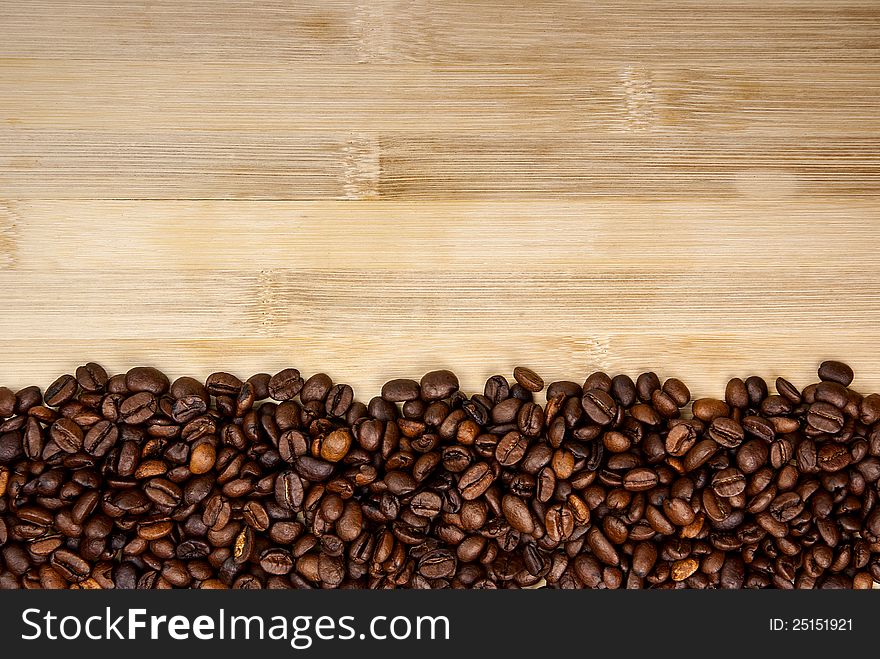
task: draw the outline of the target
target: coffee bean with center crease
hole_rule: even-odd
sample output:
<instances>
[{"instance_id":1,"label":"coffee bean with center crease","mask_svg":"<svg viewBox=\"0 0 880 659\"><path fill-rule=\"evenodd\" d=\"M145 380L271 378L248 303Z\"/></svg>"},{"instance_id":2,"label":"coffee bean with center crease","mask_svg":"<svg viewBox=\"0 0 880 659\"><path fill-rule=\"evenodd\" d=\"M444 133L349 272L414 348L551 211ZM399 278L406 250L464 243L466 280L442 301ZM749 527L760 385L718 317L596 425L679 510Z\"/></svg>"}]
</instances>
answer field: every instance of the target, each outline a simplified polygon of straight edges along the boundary
<instances>
[{"instance_id":1,"label":"coffee bean with center crease","mask_svg":"<svg viewBox=\"0 0 880 659\"><path fill-rule=\"evenodd\" d=\"M523 459L528 445L528 440L522 433L515 431L511 431L504 435L497 445L495 452L495 457L499 464L506 467L510 467L516 464Z\"/></svg>"},{"instance_id":2,"label":"coffee bean with center crease","mask_svg":"<svg viewBox=\"0 0 880 659\"><path fill-rule=\"evenodd\" d=\"M473 500L483 495L493 483L495 476L490 465L485 462L478 462L463 472L458 482L458 486L464 500Z\"/></svg>"},{"instance_id":3,"label":"coffee bean with center crease","mask_svg":"<svg viewBox=\"0 0 880 659\"><path fill-rule=\"evenodd\" d=\"M728 498L736 496L745 491L746 485L746 476L738 469L733 467L729 467L718 472L713 476L711 484L713 489L718 496Z\"/></svg>"},{"instance_id":4,"label":"coffee bean with center crease","mask_svg":"<svg viewBox=\"0 0 880 659\"><path fill-rule=\"evenodd\" d=\"M582 406L585 412L591 420L598 424L603 425L610 424L617 414L617 405L612 397L606 392L600 389L590 389L583 394L581 401Z\"/></svg>"},{"instance_id":5,"label":"coffee bean with center crease","mask_svg":"<svg viewBox=\"0 0 880 659\"><path fill-rule=\"evenodd\" d=\"M658 484L659 480L657 473L652 469L645 467L638 467L628 470L623 478L623 486L626 490L635 492L653 489Z\"/></svg>"},{"instance_id":6,"label":"coffee bean with center crease","mask_svg":"<svg viewBox=\"0 0 880 659\"><path fill-rule=\"evenodd\" d=\"M82 582L89 577L91 570L90 564L80 556L73 552L66 549L59 549L51 555L50 563L63 578L69 582L76 583Z\"/></svg>"},{"instance_id":7,"label":"coffee bean with center crease","mask_svg":"<svg viewBox=\"0 0 880 659\"><path fill-rule=\"evenodd\" d=\"M517 424L521 433L529 437L537 437L540 433L543 427L544 415L540 405L532 402L526 402L520 408L517 417Z\"/></svg>"},{"instance_id":8,"label":"coffee bean with center crease","mask_svg":"<svg viewBox=\"0 0 880 659\"><path fill-rule=\"evenodd\" d=\"M736 448L743 442L745 435L743 427L736 420L725 417L717 417L712 421L708 430L708 436L721 446L727 448Z\"/></svg>"},{"instance_id":9,"label":"coffee bean with center crease","mask_svg":"<svg viewBox=\"0 0 880 659\"><path fill-rule=\"evenodd\" d=\"M337 384L332 387L328 393L325 406L328 415L334 417L343 417L350 407L353 401L353 391L350 385L344 384Z\"/></svg>"},{"instance_id":10,"label":"coffee bean with center crease","mask_svg":"<svg viewBox=\"0 0 880 659\"><path fill-rule=\"evenodd\" d=\"M283 401L293 399L300 393L303 388L304 382L298 370L294 368L287 368L273 375L268 382L268 392L271 398L278 401Z\"/></svg>"},{"instance_id":11,"label":"coffee bean with center crease","mask_svg":"<svg viewBox=\"0 0 880 659\"><path fill-rule=\"evenodd\" d=\"M46 405L54 407L58 407L72 399L77 392L78 384L74 376L68 374L60 377L53 382L46 390L44 394L44 400Z\"/></svg>"},{"instance_id":12,"label":"coffee bean with center crease","mask_svg":"<svg viewBox=\"0 0 880 659\"><path fill-rule=\"evenodd\" d=\"M811 405L808 411L806 419L809 425L817 430L830 434L835 434L842 430L845 420L843 412L835 406L825 402L816 402Z\"/></svg>"},{"instance_id":13,"label":"coffee bean with center crease","mask_svg":"<svg viewBox=\"0 0 880 659\"><path fill-rule=\"evenodd\" d=\"M217 372L208 376L205 383L205 387L209 393L215 396L237 396L241 389L242 383L239 378L231 374L224 372Z\"/></svg>"},{"instance_id":14,"label":"coffee bean with center crease","mask_svg":"<svg viewBox=\"0 0 880 659\"><path fill-rule=\"evenodd\" d=\"M119 412L124 422L130 425L134 425L141 424L153 417L158 410L158 400L153 393L146 391L142 391L126 398L119 406Z\"/></svg>"},{"instance_id":15,"label":"coffee bean with center crease","mask_svg":"<svg viewBox=\"0 0 880 659\"><path fill-rule=\"evenodd\" d=\"M82 449L84 436L81 428L74 422L67 418L60 418L51 427L49 433L50 438L54 441L61 450L67 453L76 453Z\"/></svg>"},{"instance_id":16,"label":"coffee bean with center crease","mask_svg":"<svg viewBox=\"0 0 880 659\"><path fill-rule=\"evenodd\" d=\"M530 369L523 367L516 367L513 372L514 378L519 384L529 391L534 392L540 392L544 387L544 383L543 379Z\"/></svg>"}]
</instances>

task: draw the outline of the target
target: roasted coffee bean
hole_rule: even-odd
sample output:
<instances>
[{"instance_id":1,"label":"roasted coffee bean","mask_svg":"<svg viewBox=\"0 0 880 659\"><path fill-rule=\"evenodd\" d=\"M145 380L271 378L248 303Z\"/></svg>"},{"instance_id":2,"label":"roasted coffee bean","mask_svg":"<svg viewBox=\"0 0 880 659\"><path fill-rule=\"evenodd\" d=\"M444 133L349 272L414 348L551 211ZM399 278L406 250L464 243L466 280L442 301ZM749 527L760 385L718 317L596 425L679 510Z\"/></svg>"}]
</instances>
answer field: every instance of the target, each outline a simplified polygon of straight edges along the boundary
<instances>
[{"instance_id":1,"label":"roasted coffee bean","mask_svg":"<svg viewBox=\"0 0 880 659\"><path fill-rule=\"evenodd\" d=\"M586 391L583 395L581 402L584 411L592 421L601 425L606 425L613 421L617 413L617 405L612 397L605 391L593 388Z\"/></svg>"},{"instance_id":2,"label":"roasted coffee bean","mask_svg":"<svg viewBox=\"0 0 880 659\"><path fill-rule=\"evenodd\" d=\"M127 391L133 393L146 392L156 396L160 396L169 390L170 382L163 372L151 367L134 367L125 374L124 385Z\"/></svg>"},{"instance_id":3,"label":"roasted coffee bean","mask_svg":"<svg viewBox=\"0 0 880 659\"><path fill-rule=\"evenodd\" d=\"M830 434L836 434L842 430L845 420L843 412L832 404L825 402L816 402L811 405L808 411L806 419L808 424L813 428L822 432Z\"/></svg>"},{"instance_id":4,"label":"roasted coffee bean","mask_svg":"<svg viewBox=\"0 0 880 659\"><path fill-rule=\"evenodd\" d=\"M735 420L725 417L717 417L711 423L708 430L708 436L722 447L729 448L736 448L743 442L745 435L744 428Z\"/></svg>"},{"instance_id":5,"label":"roasted coffee bean","mask_svg":"<svg viewBox=\"0 0 880 659\"><path fill-rule=\"evenodd\" d=\"M644 467L637 467L629 470L623 477L623 487L629 491L640 491L649 490L655 487L659 481L657 473L652 469Z\"/></svg>"},{"instance_id":6,"label":"roasted coffee bean","mask_svg":"<svg viewBox=\"0 0 880 659\"><path fill-rule=\"evenodd\" d=\"M61 450L67 453L76 453L82 449L84 437L82 429L75 423L71 420L66 418L60 418L51 427L49 431L49 436Z\"/></svg>"},{"instance_id":7,"label":"roasted coffee bean","mask_svg":"<svg viewBox=\"0 0 880 659\"><path fill-rule=\"evenodd\" d=\"M119 406L119 414L124 422L130 425L142 424L151 418L158 410L158 400L152 392L146 391L141 391L123 400Z\"/></svg>"},{"instance_id":8,"label":"roasted coffee bean","mask_svg":"<svg viewBox=\"0 0 880 659\"><path fill-rule=\"evenodd\" d=\"M466 470L461 476L458 483L462 496L466 500L472 500L482 496L494 481L495 476L489 464L481 462L475 464Z\"/></svg>"},{"instance_id":9,"label":"roasted coffee bean","mask_svg":"<svg viewBox=\"0 0 880 659\"><path fill-rule=\"evenodd\" d=\"M58 407L72 399L77 392L78 384L74 376L68 374L62 376L57 379L48 387L44 393L44 400L46 405L54 407Z\"/></svg>"},{"instance_id":10,"label":"roasted coffee bean","mask_svg":"<svg viewBox=\"0 0 880 659\"><path fill-rule=\"evenodd\" d=\"M513 466L523 459L528 445L528 440L521 432L513 431L506 434L498 443L495 452L495 458L500 465L507 467Z\"/></svg>"},{"instance_id":11,"label":"roasted coffee bean","mask_svg":"<svg viewBox=\"0 0 880 659\"><path fill-rule=\"evenodd\" d=\"M457 376L449 370L436 370L428 373L423 376L420 382L420 387L421 397L427 401L435 401L448 398L458 391L459 387L459 382Z\"/></svg>"},{"instance_id":12,"label":"roasted coffee bean","mask_svg":"<svg viewBox=\"0 0 880 659\"><path fill-rule=\"evenodd\" d=\"M519 384L529 391L534 392L540 392L544 387L544 383L543 379L530 369L523 367L516 367L513 372L514 378Z\"/></svg>"},{"instance_id":13,"label":"roasted coffee bean","mask_svg":"<svg viewBox=\"0 0 880 659\"><path fill-rule=\"evenodd\" d=\"M851 384L854 378L853 370L846 364L841 362L840 361L825 361L821 363L818 370L818 374L821 380L835 382L847 387Z\"/></svg>"},{"instance_id":14,"label":"roasted coffee bean","mask_svg":"<svg viewBox=\"0 0 880 659\"><path fill-rule=\"evenodd\" d=\"M738 469L733 467L729 467L718 472L713 476L711 484L713 490L718 496L728 498L734 497L745 491L746 485L746 476Z\"/></svg>"},{"instance_id":15,"label":"roasted coffee bean","mask_svg":"<svg viewBox=\"0 0 880 659\"><path fill-rule=\"evenodd\" d=\"M293 399L300 393L304 386L304 381L298 370L294 368L287 368L271 376L267 384L268 393L271 398L275 400L282 401Z\"/></svg>"},{"instance_id":16,"label":"roasted coffee bean","mask_svg":"<svg viewBox=\"0 0 880 659\"><path fill-rule=\"evenodd\" d=\"M418 399L420 394L420 388L419 383L414 380L408 379L396 379L388 382L382 387L381 394L382 398L394 403L401 402L412 401Z\"/></svg>"}]
</instances>

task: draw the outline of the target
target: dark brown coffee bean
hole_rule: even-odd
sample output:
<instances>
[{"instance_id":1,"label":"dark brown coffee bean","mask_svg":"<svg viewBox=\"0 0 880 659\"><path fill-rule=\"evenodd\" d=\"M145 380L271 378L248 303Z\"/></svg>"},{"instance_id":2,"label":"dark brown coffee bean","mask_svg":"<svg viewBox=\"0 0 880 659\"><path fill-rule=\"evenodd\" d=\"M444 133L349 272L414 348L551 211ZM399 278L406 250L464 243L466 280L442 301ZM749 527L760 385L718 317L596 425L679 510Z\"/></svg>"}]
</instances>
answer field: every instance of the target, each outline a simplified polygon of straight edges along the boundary
<instances>
[{"instance_id":1,"label":"dark brown coffee bean","mask_svg":"<svg viewBox=\"0 0 880 659\"><path fill-rule=\"evenodd\" d=\"M823 361L819 366L818 373L821 380L835 382L847 387L851 384L854 378L853 370L847 364L837 361Z\"/></svg>"},{"instance_id":2,"label":"dark brown coffee bean","mask_svg":"<svg viewBox=\"0 0 880 659\"><path fill-rule=\"evenodd\" d=\"M712 479L712 488L718 496L727 498L734 497L745 491L746 485L746 477L739 469L732 467L717 472Z\"/></svg>"},{"instance_id":3,"label":"dark brown coffee bean","mask_svg":"<svg viewBox=\"0 0 880 659\"><path fill-rule=\"evenodd\" d=\"M741 444L745 436L744 428L735 420L725 417L718 417L712 421L708 430L708 436L715 441L721 446L727 448L736 448Z\"/></svg>"},{"instance_id":4,"label":"dark brown coffee bean","mask_svg":"<svg viewBox=\"0 0 880 659\"><path fill-rule=\"evenodd\" d=\"M530 534L534 532L534 524L530 510L527 504L519 497L507 493L502 500L502 508L504 516L512 527L521 533Z\"/></svg>"},{"instance_id":5,"label":"dark brown coffee bean","mask_svg":"<svg viewBox=\"0 0 880 659\"><path fill-rule=\"evenodd\" d=\"M119 407L119 413L123 421L130 425L142 424L151 418L158 410L158 401L153 393L146 391L141 391L123 400Z\"/></svg>"},{"instance_id":6,"label":"dark brown coffee bean","mask_svg":"<svg viewBox=\"0 0 880 659\"><path fill-rule=\"evenodd\" d=\"M771 442L775 436L775 427L767 420L758 416L746 416L742 422L743 429L749 434L758 437L766 442Z\"/></svg>"},{"instance_id":7,"label":"dark brown coffee bean","mask_svg":"<svg viewBox=\"0 0 880 659\"><path fill-rule=\"evenodd\" d=\"M693 424L682 423L672 428L669 432L665 441L665 449L670 455L680 457L685 455L695 444L699 436L697 430Z\"/></svg>"},{"instance_id":8,"label":"dark brown coffee bean","mask_svg":"<svg viewBox=\"0 0 880 659\"><path fill-rule=\"evenodd\" d=\"M725 400L731 408L745 409L750 404L749 392L743 380L739 378L733 378L727 383L725 393Z\"/></svg>"},{"instance_id":9,"label":"dark brown coffee bean","mask_svg":"<svg viewBox=\"0 0 880 659\"><path fill-rule=\"evenodd\" d=\"M147 392L155 396L159 396L165 393L169 390L170 383L166 375L155 368L149 367L134 367L125 374L124 383L126 390L131 393Z\"/></svg>"},{"instance_id":10,"label":"dark brown coffee bean","mask_svg":"<svg viewBox=\"0 0 880 659\"><path fill-rule=\"evenodd\" d=\"M669 378L664 383L662 388L663 392L669 396L675 403L679 407L684 407L690 400L690 392L687 386L681 380L674 378Z\"/></svg>"},{"instance_id":11,"label":"dark brown coffee bean","mask_svg":"<svg viewBox=\"0 0 880 659\"><path fill-rule=\"evenodd\" d=\"M391 402L401 402L412 401L418 399L420 395L420 390L419 383L414 380L408 379L396 379L388 382L382 387L381 394L382 398Z\"/></svg>"},{"instance_id":12,"label":"dark brown coffee bean","mask_svg":"<svg viewBox=\"0 0 880 659\"><path fill-rule=\"evenodd\" d=\"M60 418L51 427L49 431L49 436L61 450L67 453L76 453L82 449L84 436L81 428L71 420L66 418Z\"/></svg>"},{"instance_id":13,"label":"dark brown coffee bean","mask_svg":"<svg viewBox=\"0 0 880 659\"><path fill-rule=\"evenodd\" d=\"M53 382L46 390L44 394L45 405L54 407L58 407L72 399L77 392L78 384L74 376L68 374L60 377Z\"/></svg>"},{"instance_id":14,"label":"dark brown coffee bean","mask_svg":"<svg viewBox=\"0 0 880 659\"><path fill-rule=\"evenodd\" d=\"M348 384L337 384L332 387L328 393L326 400L325 407L328 415L334 417L344 417L353 402L353 390Z\"/></svg>"},{"instance_id":15,"label":"dark brown coffee bean","mask_svg":"<svg viewBox=\"0 0 880 659\"><path fill-rule=\"evenodd\" d=\"M427 401L435 401L448 398L459 389L459 382L455 374L447 370L436 370L428 373L423 376L420 382L421 397Z\"/></svg>"},{"instance_id":16,"label":"dark brown coffee bean","mask_svg":"<svg viewBox=\"0 0 880 659\"><path fill-rule=\"evenodd\" d=\"M83 449L90 455L97 457L101 457L107 454L112 447L116 444L119 434L117 426L104 419L92 426L85 435L83 442Z\"/></svg>"},{"instance_id":17,"label":"dark brown coffee bean","mask_svg":"<svg viewBox=\"0 0 880 659\"><path fill-rule=\"evenodd\" d=\"M637 467L629 470L624 476L623 481L623 487L629 491L641 491L648 490L656 486L659 481L657 473L652 469L644 467Z\"/></svg>"},{"instance_id":18,"label":"dark brown coffee bean","mask_svg":"<svg viewBox=\"0 0 880 659\"><path fill-rule=\"evenodd\" d=\"M544 383L543 379L530 369L523 367L516 367L513 372L514 378L519 384L529 391L534 392L540 392L544 387Z\"/></svg>"},{"instance_id":19,"label":"dark brown coffee bean","mask_svg":"<svg viewBox=\"0 0 880 659\"><path fill-rule=\"evenodd\" d=\"M503 466L509 467L515 465L524 457L528 444L528 439L520 432L513 431L506 434L498 443L495 452L495 459Z\"/></svg>"},{"instance_id":20,"label":"dark brown coffee bean","mask_svg":"<svg viewBox=\"0 0 880 659\"><path fill-rule=\"evenodd\" d=\"M282 401L291 400L301 393L304 387L304 382L298 370L293 368L287 368L273 375L267 383L268 393L271 398L275 400Z\"/></svg>"},{"instance_id":21,"label":"dark brown coffee bean","mask_svg":"<svg viewBox=\"0 0 880 659\"><path fill-rule=\"evenodd\" d=\"M769 456L769 449L767 443L759 439L756 439L748 441L741 445L736 454L736 459L737 465L742 472L747 475L755 473L759 469L766 463Z\"/></svg>"},{"instance_id":22,"label":"dark brown coffee bean","mask_svg":"<svg viewBox=\"0 0 880 659\"><path fill-rule=\"evenodd\" d=\"M638 376L636 383L637 393L639 400L644 403L648 403L651 401L654 391L658 390L662 387L658 376L653 372L645 372Z\"/></svg>"},{"instance_id":23,"label":"dark brown coffee bean","mask_svg":"<svg viewBox=\"0 0 880 659\"><path fill-rule=\"evenodd\" d=\"M217 372L208 376L205 383L205 387L210 394L216 396L230 396L234 397L238 396L242 386L241 380L234 375L224 372Z\"/></svg>"},{"instance_id":24,"label":"dark brown coffee bean","mask_svg":"<svg viewBox=\"0 0 880 659\"><path fill-rule=\"evenodd\" d=\"M842 430L845 418L841 410L829 403L823 402L816 402L811 405L807 414L807 421L811 427L822 432L830 434L835 434Z\"/></svg>"},{"instance_id":25,"label":"dark brown coffee bean","mask_svg":"<svg viewBox=\"0 0 880 659\"><path fill-rule=\"evenodd\" d=\"M483 495L491 485L495 478L495 476L489 464L484 462L479 462L468 468L461 476L458 483L458 486L464 499L468 501L473 500Z\"/></svg>"},{"instance_id":26,"label":"dark brown coffee bean","mask_svg":"<svg viewBox=\"0 0 880 659\"><path fill-rule=\"evenodd\" d=\"M589 389L583 395L581 402L584 411L591 420L601 425L605 425L610 424L617 414L617 405L612 397L606 392L600 389Z\"/></svg>"},{"instance_id":27,"label":"dark brown coffee bean","mask_svg":"<svg viewBox=\"0 0 880 659\"><path fill-rule=\"evenodd\" d=\"M522 434L531 437L537 437L543 428L543 422L544 418L543 411L540 405L530 402L526 402L521 407L517 415L517 424Z\"/></svg>"},{"instance_id":28,"label":"dark brown coffee bean","mask_svg":"<svg viewBox=\"0 0 880 659\"><path fill-rule=\"evenodd\" d=\"M730 414L730 407L723 401L711 398L702 398L694 401L692 408L694 417L695 417L706 423L710 423L718 417L728 417Z\"/></svg>"}]
</instances>

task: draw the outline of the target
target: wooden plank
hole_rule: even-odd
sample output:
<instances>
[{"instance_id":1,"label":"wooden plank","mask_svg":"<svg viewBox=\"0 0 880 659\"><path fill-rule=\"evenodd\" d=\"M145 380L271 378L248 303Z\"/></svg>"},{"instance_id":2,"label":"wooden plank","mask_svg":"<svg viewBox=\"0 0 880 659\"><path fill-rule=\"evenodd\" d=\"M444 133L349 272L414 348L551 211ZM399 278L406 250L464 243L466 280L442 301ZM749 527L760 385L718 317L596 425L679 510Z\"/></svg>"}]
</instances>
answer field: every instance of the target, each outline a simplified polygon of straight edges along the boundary
<instances>
[{"instance_id":1,"label":"wooden plank","mask_svg":"<svg viewBox=\"0 0 880 659\"><path fill-rule=\"evenodd\" d=\"M233 132L124 132L45 130L35 132L0 128L0 185L7 198L128 199L415 199L429 201L453 198L520 199L603 196L660 198L735 197L771 194L786 196L875 196L880 188L880 138L861 134L851 139L806 135L752 137L726 133L672 137L647 133L596 136L582 133L521 134L496 131L483 136L411 135L384 136Z\"/></svg>"},{"instance_id":2,"label":"wooden plank","mask_svg":"<svg viewBox=\"0 0 880 659\"><path fill-rule=\"evenodd\" d=\"M65 201L18 201L0 205L0 270L22 278L46 278L59 271L88 272L96 277L111 278L115 272L186 272L220 270L246 274L270 270L337 270L368 274L375 272L456 273L482 267L527 273L557 272L610 273L640 268L646 273L658 270L717 271L748 270L758 282L787 264L813 271L848 269L876 273L880 265L880 238L876 231L880 202L868 200L805 200L793 198L784 203L756 195L733 203L723 200L658 202L647 200L510 202L345 202Z\"/></svg>"},{"instance_id":3,"label":"wooden plank","mask_svg":"<svg viewBox=\"0 0 880 659\"><path fill-rule=\"evenodd\" d=\"M338 0L304 2L213 0L152 0L148 2L101 0L73 4L63 0L0 3L0 57L59 57L67 59L139 60L145 59L228 61L235 59L291 62L316 61L344 63L421 61L462 63L593 62L604 60L751 61L765 59L797 62L858 61L875 55L880 29L880 8L871 0L785 0L708 3L695 0L631 2L562 0L489 2L380 0L360 3Z\"/></svg>"},{"instance_id":4,"label":"wooden plank","mask_svg":"<svg viewBox=\"0 0 880 659\"><path fill-rule=\"evenodd\" d=\"M756 136L805 134L847 137L880 129L880 63L806 65L789 63L670 66L665 62L600 64L592 67L543 65L354 65L250 63L115 62L97 67L80 61L32 59L0 61L0 123L20 129L54 129L94 132L134 131L295 131L423 133L428 126L432 133L482 133L495 127L508 131L658 132L669 134L733 131L751 140Z\"/></svg>"}]
</instances>

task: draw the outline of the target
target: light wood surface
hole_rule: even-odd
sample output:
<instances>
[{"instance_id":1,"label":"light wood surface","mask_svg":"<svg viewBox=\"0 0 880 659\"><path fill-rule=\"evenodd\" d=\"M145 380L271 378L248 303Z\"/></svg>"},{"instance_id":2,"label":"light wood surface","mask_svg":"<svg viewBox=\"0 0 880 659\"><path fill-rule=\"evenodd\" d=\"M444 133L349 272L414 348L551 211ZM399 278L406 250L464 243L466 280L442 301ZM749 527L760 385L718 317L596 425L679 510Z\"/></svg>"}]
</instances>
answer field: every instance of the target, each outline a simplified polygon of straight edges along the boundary
<instances>
[{"instance_id":1,"label":"light wood surface","mask_svg":"<svg viewBox=\"0 0 880 659\"><path fill-rule=\"evenodd\" d=\"M225 369L243 376L291 365L351 383L364 401L376 393L384 380L446 366L458 371L467 390L481 389L485 377L523 363L552 378L582 379L594 369L635 374L647 368L686 379L695 395L719 395L731 375L787 376L799 385L811 380L820 359L849 360L862 390L880 390L880 8L876 1L572 2L116 0L0 0L0 385L41 384L91 358L116 371L147 362L175 376Z\"/></svg>"}]
</instances>

